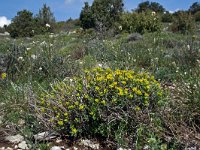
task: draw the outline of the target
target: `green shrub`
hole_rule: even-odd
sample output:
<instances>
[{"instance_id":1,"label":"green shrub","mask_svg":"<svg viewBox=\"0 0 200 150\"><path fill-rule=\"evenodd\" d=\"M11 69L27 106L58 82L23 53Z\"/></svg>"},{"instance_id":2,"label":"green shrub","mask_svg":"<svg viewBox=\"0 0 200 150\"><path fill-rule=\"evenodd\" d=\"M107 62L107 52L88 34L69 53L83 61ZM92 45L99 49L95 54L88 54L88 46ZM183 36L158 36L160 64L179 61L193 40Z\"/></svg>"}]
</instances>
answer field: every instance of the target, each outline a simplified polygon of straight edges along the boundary
<instances>
[{"instance_id":1,"label":"green shrub","mask_svg":"<svg viewBox=\"0 0 200 150\"><path fill-rule=\"evenodd\" d=\"M194 15L195 21L199 22L200 20L200 11L196 12Z\"/></svg>"},{"instance_id":2,"label":"green shrub","mask_svg":"<svg viewBox=\"0 0 200 150\"><path fill-rule=\"evenodd\" d=\"M120 140L124 141L126 136L132 136L134 129L137 125L139 120L142 120L138 115L141 113L154 112L162 103L162 90L159 83L154 78L147 73L142 72L140 73L136 73L131 70L119 70L113 71L109 69L96 68L90 71L85 71L85 73L78 77L68 80L62 82L58 82L52 85L52 90L46 93L46 91L41 95L39 105L39 111L43 114L44 120L50 120L52 126L63 134L73 136L86 136L90 135L92 136L99 135L105 137L109 137L121 143Z\"/></svg>"},{"instance_id":3,"label":"green shrub","mask_svg":"<svg viewBox=\"0 0 200 150\"><path fill-rule=\"evenodd\" d=\"M169 23L171 23L173 20L173 15L169 12L167 12L163 14L161 18L162 22Z\"/></svg>"},{"instance_id":4,"label":"green shrub","mask_svg":"<svg viewBox=\"0 0 200 150\"><path fill-rule=\"evenodd\" d=\"M144 33L148 32L152 32L161 31L161 22L159 17L155 13L151 12L148 12L144 13L131 13L133 14L128 13L124 13L121 18L122 22L121 20L122 25L122 29L127 31L130 32L136 32L144 34Z\"/></svg>"},{"instance_id":5,"label":"green shrub","mask_svg":"<svg viewBox=\"0 0 200 150\"><path fill-rule=\"evenodd\" d=\"M195 28L195 24L194 19L191 14L189 14L186 12L185 12L179 11L181 12L177 12L176 15L176 16L173 21L171 28L173 32L179 32L184 34L189 32L193 32Z\"/></svg>"}]
</instances>

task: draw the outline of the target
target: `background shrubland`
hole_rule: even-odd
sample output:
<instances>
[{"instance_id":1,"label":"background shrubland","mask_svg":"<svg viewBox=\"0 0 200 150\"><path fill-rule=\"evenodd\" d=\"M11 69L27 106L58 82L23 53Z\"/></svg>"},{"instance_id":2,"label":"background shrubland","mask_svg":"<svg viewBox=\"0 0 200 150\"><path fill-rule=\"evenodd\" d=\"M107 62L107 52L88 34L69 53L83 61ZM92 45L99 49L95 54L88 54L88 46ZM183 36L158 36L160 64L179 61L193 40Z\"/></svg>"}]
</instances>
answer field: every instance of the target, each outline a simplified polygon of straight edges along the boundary
<instances>
[{"instance_id":1,"label":"background shrubland","mask_svg":"<svg viewBox=\"0 0 200 150\"><path fill-rule=\"evenodd\" d=\"M69 19L65 22L56 22L49 7L45 5L35 17L27 10L20 11L9 26L1 29L10 32L10 36L0 36L0 114L3 118L0 131L22 134L28 142L32 144L34 148L38 148L38 143L33 140L33 135L46 130L56 131L62 139L74 141L83 138L99 140L103 146L111 146L107 149L115 149L121 147L135 149L185 149L193 147L199 148L200 96L200 50L200 41L198 17L199 9L199 3L194 3L188 11L180 11L173 13L167 12L160 4L148 1L140 4L136 10L129 12L123 11L123 0L110 1L106 6L107 1L95 0L91 6L86 2L78 20ZM109 13L103 10L110 10Z\"/></svg>"}]
</instances>

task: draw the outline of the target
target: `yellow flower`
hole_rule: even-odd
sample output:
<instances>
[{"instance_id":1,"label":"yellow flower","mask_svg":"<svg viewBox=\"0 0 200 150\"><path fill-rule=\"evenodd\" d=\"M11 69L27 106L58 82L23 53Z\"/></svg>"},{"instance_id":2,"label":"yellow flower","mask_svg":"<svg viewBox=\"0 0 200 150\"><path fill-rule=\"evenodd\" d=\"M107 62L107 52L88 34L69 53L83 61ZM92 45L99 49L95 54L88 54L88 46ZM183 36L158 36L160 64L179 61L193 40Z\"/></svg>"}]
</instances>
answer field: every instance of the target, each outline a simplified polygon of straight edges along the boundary
<instances>
[{"instance_id":1,"label":"yellow flower","mask_svg":"<svg viewBox=\"0 0 200 150\"><path fill-rule=\"evenodd\" d=\"M94 114L94 112L90 112L89 114L93 116Z\"/></svg>"},{"instance_id":2,"label":"yellow flower","mask_svg":"<svg viewBox=\"0 0 200 150\"><path fill-rule=\"evenodd\" d=\"M127 81L122 81L122 85L123 83L125 86L126 82Z\"/></svg>"},{"instance_id":3,"label":"yellow flower","mask_svg":"<svg viewBox=\"0 0 200 150\"><path fill-rule=\"evenodd\" d=\"M143 95L147 98L150 96L148 95L150 94L146 93Z\"/></svg>"},{"instance_id":4,"label":"yellow flower","mask_svg":"<svg viewBox=\"0 0 200 150\"><path fill-rule=\"evenodd\" d=\"M121 75L122 74L121 69L120 71L119 69L115 71L116 76L117 75Z\"/></svg>"},{"instance_id":5,"label":"yellow flower","mask_svg":"<svg viewBox=\"0 0 200 150\"><path fill-rule=\"evenodd\" d=\"M104 100L100 102L105 106L106 105L106 101Z\"/></svg>"},{"instance_id":6,"label":"yellow flower","mask_svg":"<svg viewBox=\"0 0 200 150\"><path fill-rule=\"evenodd\" d=\"M141 96L142 94L142 93L139 89L138 91L137 89L136 94Z\"/></svg>"},{"instance_id":7,"label":"yellow flower","mask_svg":"<svg viewBox=\"0 0 200 150\"><path fill-rule=\"evenodd\" d=\"M64 124L62 120L61 120L57 122L59 124L57 125L63 126Z\"/></svg>"},{"instance_id":8,"label":"yellow flower","mask_svg":"<svg viewBox=\"0 0 200 150\"><path fill-rule=\"evenodd\" d=\"M77 133L77 129L73 127L71 127L71 131L72 135L75 135Z\"/></svg>"},{"instance_id":9,"label":"yellow flower","mask_svg":"<svg viewBox=\"0 0 200 150\"><path fill-rule=\"evenodd\" d=\"M87 99L89 98L89 95L85 95L84 98Z\"/></svg>"},{"instance_id":10,"label":"yellow flower","mask_svg":"<svg viewBox=\"0 0 200 150\"><path fill-rule=\"evenodd\" d=\"M45 112L45 108L43 106L41 109L42 114L43 113Z\"/></svg>"},{"instance_id":11,"label":"yellow flower","mask_svg":"<svg viewBox=\"0 0 200 150\"><path fill-rule=\"evenodd\" d=\"M146 89L149 90L150 88L149 84L148 86L147 84Z\"/></svg>"},{"instance_id":12,"label":"yellow flower","mask_svg":"<svg viewBox=\"0 0 200 150\"><path fill-rule=\"evenodd\" d=\"M105 94L109 91L107 89L104 89L104 94Z\"/></svg>"},{"instance_id":13,"label":"yellow flower","mask_svg":"<svg viewBox=\"0 0 200 150\"><path fill-rule=\"evenodd\" d=\"M124 93L125 94L127 95L128 93L128 88L125 88Z\"/></svg>"},{"instance_id":14,"label":"yellow flower","mask_svg":"<svg viewBox=\"0 0 200 150\"><path fill-rule=\"evenodd\" d=\"M108 80L113 80L114 79L112 74L108 74L107 77Z\"/></svg>"},{"instance_id":15,"label":"yellow flower","mask_svg":"<svg viewBox=\"0 0 200 150\"><path fill-rule=\"evenodd\" d=\"M83 110L85 106L84 105L80 105L79 108L79 110Z\"/></svg>"},{"instance_id":16,"label":"yellow flower","mask_svg":"<svg viewBox=\"0 0 200 150\"><path fill-rule=\"evenodd\" d=\"M123 96L124 94L123 89L120 87L116 87L116 89L120 92L118 94L119 96Z\"/></svg>"},{"instance_id":17,"label":"yellow flower","mask_svg":"<svg viewBox=\"0 0 200 150\"><path fill-rule=\"evenodd\" d=\"M71 105L67 108L70 109L74 109L74 107L75 106Z\"/></svg>"},{"instance_id":18,"label":"yellow flower","mask_svg":"<svg viewBox=\"0 0 200 150\"><path fill-rule=\"evenodd\" d=\"M160 96L161 97L162 96L162 92L161 91L157 93L159 97Z\"/></svg>"},{"instance_id":19,"label":"yellow flower","mask_svg":"<svg viewBox=\"0 0 200 150\"><path fill-rule=\"evenodd\" d=\"M140 111L142 109L138 106L136 106L135 109L136 111Z\"/></svg>"},{"instance_id":20,"label":"yellow flower","mask_svg":"<svg viewBox=\"0 0 200 150\"><path fill-rule=\"evenodd\" d=\"M131 89L133 90L131 91L136 92L137 90L137 88L135 87Z\"/></svg>"},{"instance_id":21,"label":"yellow flower","mask_svg":"<svg viewBox=\"0 0 200 150\"><path fill-rule=\"evenodd\" d=\"M79 106L79 102L77 100L74 104L77 106L78 104Z\"/></svg>"},{"instance_id":22,"label":"yellow flower","mask_svg":"<svg viewBox=\"0 0 200 150\"><path fill-rule=\"evenodd\" d=\"M100 89L97 85L95 88L96 91L99 91Z\"/></svg>"},{"instance_id":23,"label":"yellow flower","mask_svg":"<svg viewBox=\"0 0 200 150\"><path fill-rule=\"evenodd\" d=\"M99 101L99 99L95 99L95 102L98 103Z\"/></svg>"},{"instance_id":24,"label":"yellow flower","mask_svg":"<svg viewBox=\"0 0 200 150\"><path fill-rule=\"evenodd\" d=\"M133 95L131 94L130 93L129 98L133 98Z\"/></svg>"},{"instance_id":25,"label":"yellow flower","mask_svg":"<svg viewBox=\"0 0 200 150\"><path fill-rule=\"evenodd\" d=\"M7 75L6 73L2 73L1 76L2 79L4 79L8 76Z\"/></svg>"},{"instance_id":26,"label":"yellow flower","mask_svg":"<svg viewBox=\"0 0 200 150\"><path fill-rule=\"evenodd\" d=\"M103 79L103 77L102 76L98 76L97 79L97 81L102 81Z\"/></svg>"}]
</instances>

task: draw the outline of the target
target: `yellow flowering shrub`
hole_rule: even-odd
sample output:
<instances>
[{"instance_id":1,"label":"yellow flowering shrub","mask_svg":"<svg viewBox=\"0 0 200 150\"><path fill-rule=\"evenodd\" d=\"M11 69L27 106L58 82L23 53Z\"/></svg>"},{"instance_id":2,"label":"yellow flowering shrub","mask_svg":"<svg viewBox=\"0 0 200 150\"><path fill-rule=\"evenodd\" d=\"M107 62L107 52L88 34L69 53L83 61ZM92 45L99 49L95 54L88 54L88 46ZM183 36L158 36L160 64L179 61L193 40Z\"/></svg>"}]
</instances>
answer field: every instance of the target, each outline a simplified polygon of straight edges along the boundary
<instances>
[{"instance_id":1,"label":"yellow flowering shrub","mask_svg":"<svg viewBox=\"0 0 200 150\"><path fill-rule=\"evenodd\" d=\"M6 73L1 73L1 78L4 79L8 76L7 75Z\"/></svg>"},{"instance_id":2,"label":"yellow flowering shrub","mask_svg":"<svg viewBox=\"0 0 200 150\"><path fill-rule=\"evenodd\" d=\"M50 91L44 93L40 96L39 109L46 118L52 123L53 127L68 135L72 136L94 134L100 134L106 136L118 129L122 122L129 122L134 120L134 117L137 112L147 111L152 111L162 103L162 90L160 84L148 73L143 72L139 73L136 73L132 70L116 70L114 71L110 69L95 68L91 70L87 70L81 75L65 81L55 83Z\"/></svg>"}]
</instances>

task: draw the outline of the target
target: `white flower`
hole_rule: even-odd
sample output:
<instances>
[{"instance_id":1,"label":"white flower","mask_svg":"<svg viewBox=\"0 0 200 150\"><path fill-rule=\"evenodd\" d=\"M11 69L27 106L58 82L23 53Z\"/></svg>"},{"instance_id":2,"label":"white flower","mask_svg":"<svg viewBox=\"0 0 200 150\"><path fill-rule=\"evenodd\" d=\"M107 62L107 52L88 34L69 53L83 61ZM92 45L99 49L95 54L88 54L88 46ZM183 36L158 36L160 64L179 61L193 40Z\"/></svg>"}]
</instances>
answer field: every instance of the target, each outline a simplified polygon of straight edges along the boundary
<instances>
[{"instance_id":1,"label":"white flower","mask_svg":"<svg viewBox=\"0 0 200 150\"><path fill-rule=\"evenodd\" d=\"M42 68L42 67L40 67L39 69L41 72Z\"/></svg>"},{"instance_id":2,"label":"white flower","mask_svg":"<svg viewBox=\"0 0 200 150\"><path fill-rule=\"evenodd\" d=\"M28 51L32 48L28 48L26 50Z\"/></svg>"},{"instance_id":3,"label":"white flower","mask_svg":"<svg viewBox=\"0 0 200 150\"><path fill-rule=\"evenodd\" d=\"M53 38L55 36L53 35L49 35L49 38Z\"/></svg>"},{"instance_id":4,"label":"white flower","mask_svg":"<svg viewBox=\"0 0 200 150\"><path fill-rule=\"evenodd\" d=\"M104 66L102 64L98 64L99 68L100 67Z\"/></svg>"},{"instance_id":5,"label":"white flower","mask_svg":"<svg viewBox=\"0 0 200 150\"><path fill-rule=\"evenodd\" d=\"M50 28L51 26L48 24L46 24L46 27Z\"/></svg>"},{"instance_id":6,"label":"white flower","mask_svg":"<svg viewBox=\"0 0 200 150\"><path fill-rule=\"evenodd\" d=\"M152 14L152 16L155 16L156 14L157 13L153 11Z\"/></svg>"},{"instance_id":7,"label":"white flower","mask_svg":"<svg viewBox=\"0 0 200 150\"><path fill-rule=\"evenodd\" d=\"M122 26L117 27L120 29L118 30L122 30Z\"/></svg>"},{"instance_id":8,"label":"white flower","mask_svg":"<svg viewBox=\"0 0 200 150\"><path fill-rule=\"evenodd\" d=\"M23 57L19 57L18 60L19 61L24 61Z\"/></svg>"},{"instance_id":9,"label":"white flower","mask_svg":"<svg viewBox=\"0 0 200 150\"><path fill-rule=\"evenodd\" d=\"M44 40L43 42L39 44L42 46L48 45L47 44Z\"/></svg>"},{"instance_id":10,"label":"white flower","mask_svg":"<svg viewBox=\"0 0 200 150\"><path fill-rule=\"evenodd\" d=\"M190 45L187 45L188 50L190 50Z\"/></svg>"},{"instance_id":11,"label":"white flower","mask_svg":"<svg viewBox=\"0 0 200 150\"><path fill-rule=\"evenodd\" d=\"M172 62L172 64L175 68L176 66L176 62Z\"/></svg>"},{"instance_id":12,"label":"white flower","mask_svg":"<svg viewBox=\"0 0 200 150\"><path fill-rule=\"evenodd\" d=\"M36 55L32 54L34 55L31 55L32 60L33 59L36 59L37 58Z\"/></svg>"}]
</instances>

